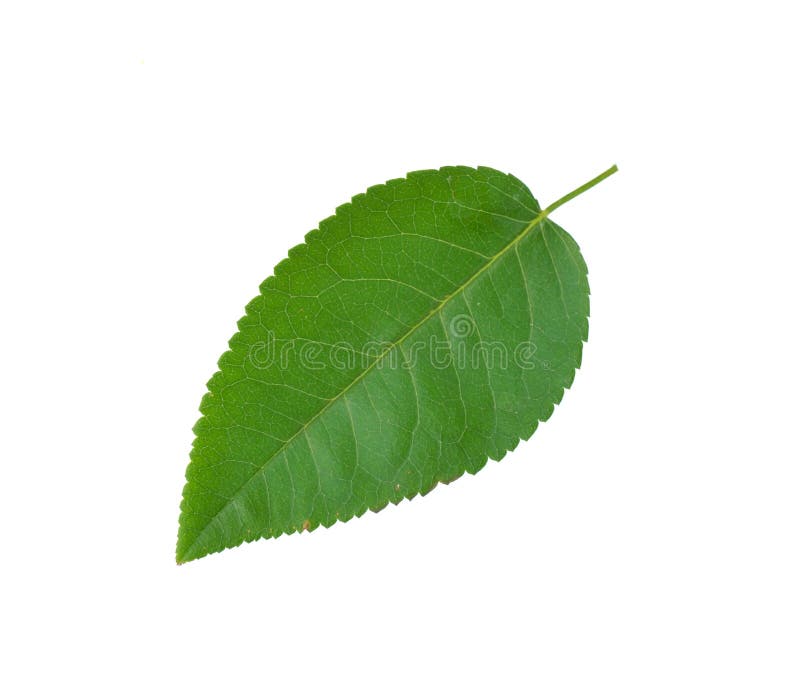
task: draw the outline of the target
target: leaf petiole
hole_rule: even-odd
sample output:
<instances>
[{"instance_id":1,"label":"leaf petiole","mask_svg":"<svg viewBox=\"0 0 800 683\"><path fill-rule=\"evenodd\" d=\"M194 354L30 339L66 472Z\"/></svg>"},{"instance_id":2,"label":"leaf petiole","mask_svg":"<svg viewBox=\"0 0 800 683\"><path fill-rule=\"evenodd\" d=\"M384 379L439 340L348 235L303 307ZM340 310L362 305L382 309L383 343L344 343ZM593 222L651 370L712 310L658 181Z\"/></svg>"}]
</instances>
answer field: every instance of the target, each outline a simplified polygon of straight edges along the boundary
<instances>
[{"instance_id":1,"label":"leaf petiole","mask_svg":"<svg viewBox=\"0 0 800 683\"><path fill-rule=\"evenodd\" d=\"M616 164L605 171L559 199L548 206L543 212L546 216L559 207L585 192L601 182L618 171Z\"/></svg>"}]
</instances>

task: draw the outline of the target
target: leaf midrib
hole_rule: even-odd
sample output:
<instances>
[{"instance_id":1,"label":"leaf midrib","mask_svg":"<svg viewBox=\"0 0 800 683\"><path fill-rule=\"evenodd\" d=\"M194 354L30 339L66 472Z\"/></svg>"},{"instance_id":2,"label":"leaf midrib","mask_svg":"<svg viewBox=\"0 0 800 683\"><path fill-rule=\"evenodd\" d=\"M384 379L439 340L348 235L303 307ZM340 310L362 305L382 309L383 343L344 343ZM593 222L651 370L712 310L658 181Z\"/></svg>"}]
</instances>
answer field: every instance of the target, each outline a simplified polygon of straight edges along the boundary
<instances>
[{"instance_id":1,"label":"leaf midrib","mask_svg":"<svg viewBox=\"0 0 800 683\"><path fill-rule=\"evenodd\" d=\"M523 230L484 264L461 285L445 298L415 325L390 345L367 367L336 395L332 398L291 436L230 496L228 500L209 520L197 534L183 555L188 556L214 521L232 505L239 495L252 481L255 477L260 475L281 455L288 449L290 445L333 405L345 395L394 349L399 346L410 336L418 330L429 320L436 315L451 301L465 290L476 280L501 259L507 252L518 244L537 227L541 225L552 211L595 185L616 171L617 167L613 166L602 174L569 193L544 209L529 222Z\"/></svg>"}]
</instances>

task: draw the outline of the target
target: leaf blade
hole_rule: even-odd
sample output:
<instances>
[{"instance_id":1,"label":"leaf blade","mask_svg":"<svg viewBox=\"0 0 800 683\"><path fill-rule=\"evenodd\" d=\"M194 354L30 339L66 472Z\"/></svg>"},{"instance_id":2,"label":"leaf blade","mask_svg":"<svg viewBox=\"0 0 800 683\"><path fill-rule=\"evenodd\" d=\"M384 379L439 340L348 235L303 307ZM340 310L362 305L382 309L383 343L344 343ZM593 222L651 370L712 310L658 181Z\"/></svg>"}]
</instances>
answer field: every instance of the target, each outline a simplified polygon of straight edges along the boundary
<instances>
[{"instance_id":1,"label":"leaf blade","mask_svg":"<svg viewBox=\"0 0 800 683\"><path fill-rule=\"evenodd\" d=\"M183 498L177 554L180 563L251 540L334 523L426 491L437 484L480 469L489 457L499 459L551 413L580 363L580 349L588 331L588 285L585 265L573 240L549 219L519 180L487 168L447 167L436 171L417 172L368 190L319 224L262 285L260 296L251 301L203 401ZM332 356L310 372L308 359L259 368L252 355L267 334L288 343L304 340L317 350L345 343L369 360L361 370L333 368ZM535 340L543 349L538 368L492 370L487 353L496 337L506 344ZM430 351L432 341L450 350L451 367L438 367L425 353L408 363L420 343ZM456 363L454 334L469 362ZM362 351L372 342L385 347L373 356ZM475 325L460 337L458 321Z\"/></svg>"}]
</instances>

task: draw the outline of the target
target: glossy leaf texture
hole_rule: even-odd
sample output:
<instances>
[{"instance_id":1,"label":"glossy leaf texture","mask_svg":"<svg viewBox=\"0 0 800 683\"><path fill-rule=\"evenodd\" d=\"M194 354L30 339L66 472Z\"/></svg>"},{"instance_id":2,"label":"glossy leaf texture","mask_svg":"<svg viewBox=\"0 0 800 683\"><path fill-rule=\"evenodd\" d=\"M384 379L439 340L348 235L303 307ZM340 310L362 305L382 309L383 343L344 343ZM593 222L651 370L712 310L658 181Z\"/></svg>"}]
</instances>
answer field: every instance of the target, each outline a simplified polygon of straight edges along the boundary
<instances>
[{"instance_id":1,"label":"glossy leaf texture","mask_svg":"<svg viewBox=\"0 0 800 683\"><path fill-rule=\"evenodd\" d=\"M573 380L588 332L589 292L586 266L575 241L548 217L551 210L614 171L615 167L543 211L526 186L514 177L489 168L448 167L420 172L373 187L341 206L280 263L247 307L203 399L181 505L177 557L181 563L249 541L331 525L430 491L434 486L480 470L490 458L498 461L549 417Z\"/></svg>"}]
</instances>

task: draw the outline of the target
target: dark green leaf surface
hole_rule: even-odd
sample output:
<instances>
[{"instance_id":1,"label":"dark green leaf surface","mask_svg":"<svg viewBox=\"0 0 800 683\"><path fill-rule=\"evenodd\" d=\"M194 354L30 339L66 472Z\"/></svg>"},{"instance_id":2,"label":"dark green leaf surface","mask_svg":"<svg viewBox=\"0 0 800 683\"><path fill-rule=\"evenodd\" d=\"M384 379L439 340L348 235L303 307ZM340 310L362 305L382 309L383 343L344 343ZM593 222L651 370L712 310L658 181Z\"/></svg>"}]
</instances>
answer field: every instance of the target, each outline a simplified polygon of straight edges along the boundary
<instances>
[{"instance_id":1,"label":"dark green leaf surface","mask_svg":"<svg viewBox=\"0 0 800 683\"><path fill-rule=\"evenodd\" d=\"M525 185L512 176L487 168L446 167L436 171L420 171L372 188L340 207L279 264L247 308L203 400L182 501L177 556L180 563L248 541L334 524L430 490L436 485L482 469L488 458L499 460L547 418L572 382L588 332L589 292L585 264L574 240L547 217L549 211L611 173L613 168L543 212Z\"/></svg>"}]
</instances>

